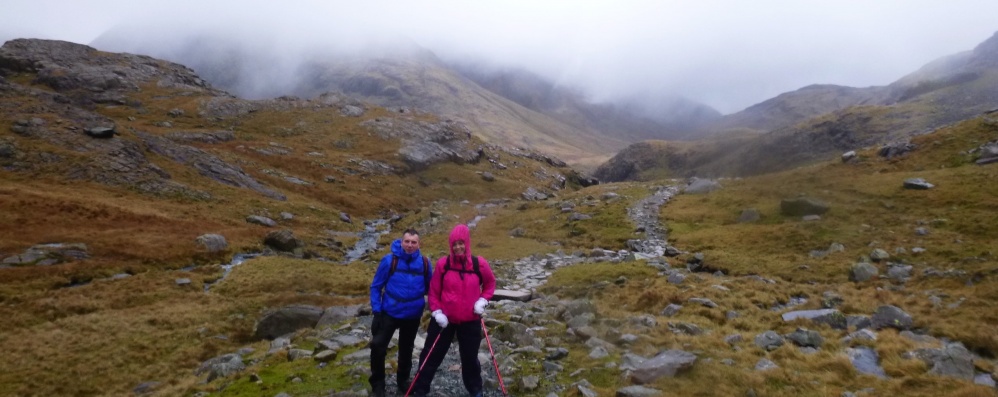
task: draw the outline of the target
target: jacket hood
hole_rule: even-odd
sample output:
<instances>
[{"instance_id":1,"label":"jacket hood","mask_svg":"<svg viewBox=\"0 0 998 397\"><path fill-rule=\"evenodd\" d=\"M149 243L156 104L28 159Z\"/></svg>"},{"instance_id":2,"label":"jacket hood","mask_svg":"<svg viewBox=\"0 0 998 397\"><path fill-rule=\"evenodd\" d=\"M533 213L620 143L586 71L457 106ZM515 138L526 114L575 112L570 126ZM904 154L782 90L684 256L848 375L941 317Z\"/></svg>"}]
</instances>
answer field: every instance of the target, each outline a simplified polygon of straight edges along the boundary
<instances>
[{"instance_id":1,"label":"jacket hood","mask_svg":"<svg viewBox=\"0 0 998 397\"><path fill-rule=\"evenodd\" d=\"M463 241L465 246L465 252L462 263L470 263L471 253L470 232L467 226L463 224L457 224L452 231L449 238L449 249L450 255L453 259L454 255L453 247L456 241Z\"/></svg>"},{"instance_id":2,"label":"jacket hood","mask_svg":"<svg viewBox=\"0 0 998 397\"><path fill-rule=\"evenodd\" d=\"M405 253L402 247L402 239L395 239L391 245L391 250L392 254L396 255L401 260L408 262L413 258L417 258L421 257L421 253L418 248L412 255Z\"/></svg>"}]
</instances>

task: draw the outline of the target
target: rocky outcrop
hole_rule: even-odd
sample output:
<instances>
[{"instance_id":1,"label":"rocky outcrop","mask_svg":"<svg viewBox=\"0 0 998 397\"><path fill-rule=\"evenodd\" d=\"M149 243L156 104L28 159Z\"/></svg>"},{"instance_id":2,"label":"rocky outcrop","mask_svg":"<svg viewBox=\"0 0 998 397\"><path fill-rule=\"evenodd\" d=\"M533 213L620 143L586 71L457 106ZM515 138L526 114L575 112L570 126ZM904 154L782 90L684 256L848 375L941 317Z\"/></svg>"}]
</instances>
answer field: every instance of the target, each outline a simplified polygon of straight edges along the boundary
<instances>
[{"instance_id":1,"label":"rocky outcrop","mask_svg":"<svg viewBox=\"0 0 998 397\"><path fill-rule=\"evenodd\" d=\"M254 339L265 339L272 340L278 337L295 331L302 328L312 328L316 326L323 314L324 310L318 307L305 305L296 305L282 308L273 311L267 314L258 321L254 334Z\"/></svg>"},{"instance_id":2,"label":"rocky outcrop","mask_svg":"<svg viewBox=\"0 0 998 397\"><path fill-rule=\"evenodd\" d=\"M286 196L265 186L254 178L245 173L240 167L229 164L217 157L199 149L184 145L177 144L170 140L147 133L136 132L137 136L142 139L149 151L163 156L181 164L189 166L195 169L203 176L227 185L251 190L270 198L282 201L286 200Z\"/></svg>"}]
</instances>

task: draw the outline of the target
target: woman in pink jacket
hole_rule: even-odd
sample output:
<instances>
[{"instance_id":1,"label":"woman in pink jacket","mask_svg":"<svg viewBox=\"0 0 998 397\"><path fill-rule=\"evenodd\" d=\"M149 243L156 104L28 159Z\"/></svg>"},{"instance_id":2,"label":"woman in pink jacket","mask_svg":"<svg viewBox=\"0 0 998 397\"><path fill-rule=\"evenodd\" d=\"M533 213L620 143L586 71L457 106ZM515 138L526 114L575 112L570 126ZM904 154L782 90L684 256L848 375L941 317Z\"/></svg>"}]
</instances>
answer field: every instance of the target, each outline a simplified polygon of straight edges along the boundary
<instances>
[{"instance_id":1,"label":"woman in pink jacket","mask_svg":"<svg viewBox=\"0 0 998 397\"><path fill-rule=\"evenodd\" d=\"M463 382L471 397L478 397L482 395L483 384L478 356L482 334L481 318L489 300L494 294L496 283L495 277L485 258L472 256L470 244L470 233L467 225L459 224L452 231L449 239L450 255L440 258L436 264L431 280L428 301L433 318L428 327L426 342L420 355L419 368L413 388L413 396L425 396L429 393L431 383L455 336L458 340Z\"/></svg>"}]
</instances>

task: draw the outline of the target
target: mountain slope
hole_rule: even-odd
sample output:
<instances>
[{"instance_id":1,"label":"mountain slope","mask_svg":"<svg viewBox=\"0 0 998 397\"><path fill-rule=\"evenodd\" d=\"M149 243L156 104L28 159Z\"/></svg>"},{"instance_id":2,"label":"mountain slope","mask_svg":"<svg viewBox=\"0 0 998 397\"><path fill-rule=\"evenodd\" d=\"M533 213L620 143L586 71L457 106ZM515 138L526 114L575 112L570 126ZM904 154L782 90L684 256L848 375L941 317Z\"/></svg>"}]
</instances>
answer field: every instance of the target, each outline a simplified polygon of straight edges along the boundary
<instances>
[{"instance_id":1,"label":"mountain slope","mask_svg":"<svg viewBox=\"0 0 998 397\"><path fill-rule=\"evenodd\" d=\"M963 53L937 60L885 87L854 88L833 86L811 86L779 96L717 121L715 136L688 149L686 155L690 160L681 162L681 167L652 171L656 166L641 160L632 161L630 150L624 150L597 170L596 178L615 181L623 169L637 167L649 175L751 175L782 170L833 157L850 150L907 139L980 114L998 107L998 33L967 53ZM643 147L635 150L642 153L641 158L653 158L657 155ZM662 156L675 155L661 151Z\"/></svg>"}]
</instances>

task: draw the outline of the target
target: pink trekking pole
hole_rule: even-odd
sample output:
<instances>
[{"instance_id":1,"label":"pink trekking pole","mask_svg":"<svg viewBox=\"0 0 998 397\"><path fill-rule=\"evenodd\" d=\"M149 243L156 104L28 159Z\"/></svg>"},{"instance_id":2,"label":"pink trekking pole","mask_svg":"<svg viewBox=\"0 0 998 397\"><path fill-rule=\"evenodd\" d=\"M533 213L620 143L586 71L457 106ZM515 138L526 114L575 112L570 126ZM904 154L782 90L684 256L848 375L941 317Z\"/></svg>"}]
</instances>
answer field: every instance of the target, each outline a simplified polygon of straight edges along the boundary
<instances>
[{"instance_id":1,"label":"pink trekking pole","mask_svg":"<svg viewBox=\"0 0 998 397\"><path fill-rule=\"evenodd\" d=\"M441 329L430 348L429 352L427 353L426 358L420 366L414 378L405 394L405 397L408 397L412 389L416 383L421 372L426 363L430 360L430 356L432 353L437 343L438 342L443 331L443 329Z\"/></svg>"},{"instance_id":2,"label":"pink trekking pole","mask_svg":"<svg viewBox=\"0 0 998 397\"><path fill-rule=\"evenodd\" d=\"M499 383L504 396L508 395L504 386L499 369L489 337L487 331L485 324L484 319L481 319L481 323L482 327L490 352L492 358Z\"/></svg>"}]
</instances>

